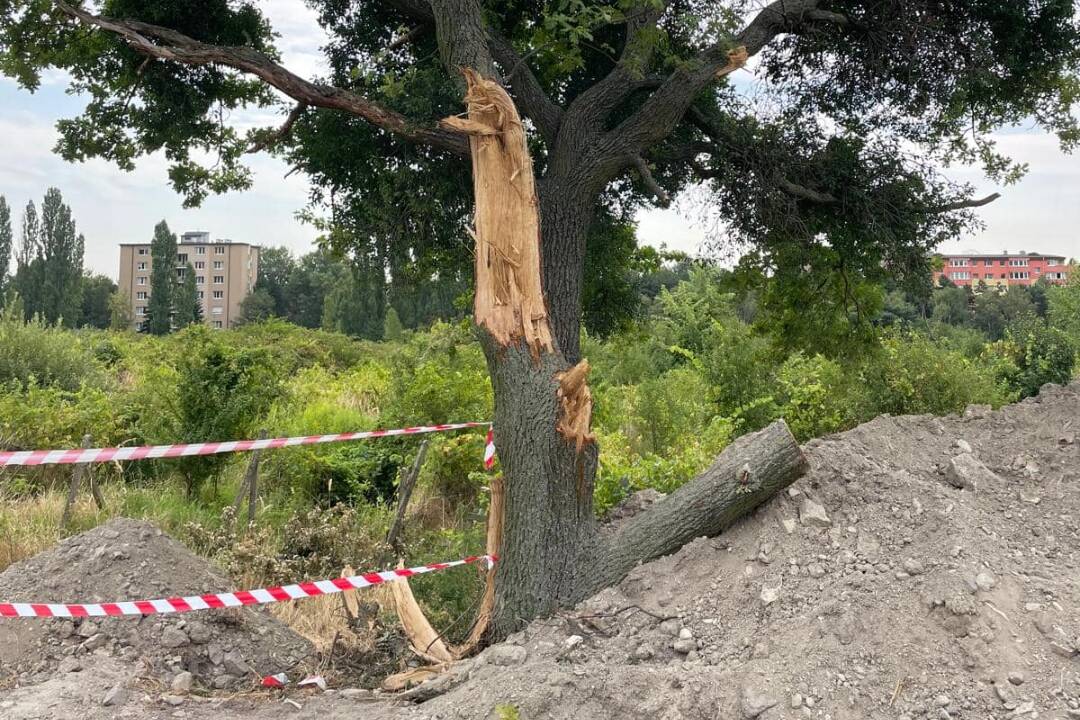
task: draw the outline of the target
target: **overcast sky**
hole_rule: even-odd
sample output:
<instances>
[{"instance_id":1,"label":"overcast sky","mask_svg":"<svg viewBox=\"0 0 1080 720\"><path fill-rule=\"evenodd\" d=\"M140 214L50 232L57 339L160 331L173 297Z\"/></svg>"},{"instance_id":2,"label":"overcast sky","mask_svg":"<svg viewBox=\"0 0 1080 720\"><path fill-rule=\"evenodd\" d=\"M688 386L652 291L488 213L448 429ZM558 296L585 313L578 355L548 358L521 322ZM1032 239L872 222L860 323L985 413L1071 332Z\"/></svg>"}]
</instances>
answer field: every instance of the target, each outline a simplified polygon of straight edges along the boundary
<instances>
[{"instance_id":1,"label":"overcast sky","mask_svg":"<svg viewBox=\"0 0 1080 720\"><path fill-rule=\"evenodd\" d=\"M251 156L255 184L250 191L209 197L200 208L186 210L169 186L163 157L142 158L134 172L124 173L105 161L94 160L81 164L67 164L51 152L57 137L56 120L77 115L84 104L79 97L66 96L64 78L52 75L34 95L19 89L13 81L0 76L0 192L12 207L16 228L27 200L39 202L48 186L59 186L87 240L85 264L89 268L116 278L120 242L149 242L155 223L165 218L174 231L207 230L217 237L263 245L284 245L299 253L310 249L317 233L295 219L295 212L304 206L309 188L300 173L286 178L287 166L267 156ZM949 172L954 179L976 183L979 195L1001 190L1003 198L978 211L987 226L982 233L945 244L943 251L1035 251L1080 257L1080 158L1061 153L1054 137L1024 128L1000 135L1000 147L1014 159L1030 164L1030 174L1016 186L1001 189L983 181L977 171L960 168ZM307 77L319 74L323 66L319 49L323 36L310 10L298 0L265 0L261 4L281 37L279 42L286 66ZM645 211L638 216L640 240L696 254L711 225L693 202L681 202L675 209ZM280 120L271 114L246 113L235 120L244 125L274 125Z\"/></svg>"}]
</instances>

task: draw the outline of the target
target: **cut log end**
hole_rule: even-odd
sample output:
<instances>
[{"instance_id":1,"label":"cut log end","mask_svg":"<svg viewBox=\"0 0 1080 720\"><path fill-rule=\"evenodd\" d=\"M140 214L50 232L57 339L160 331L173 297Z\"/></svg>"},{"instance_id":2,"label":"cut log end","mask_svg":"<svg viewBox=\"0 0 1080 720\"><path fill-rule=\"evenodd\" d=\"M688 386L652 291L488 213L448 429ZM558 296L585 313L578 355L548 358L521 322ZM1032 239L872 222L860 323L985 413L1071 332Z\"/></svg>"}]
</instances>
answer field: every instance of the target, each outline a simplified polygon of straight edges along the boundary
<instances>
[{"instance_id":1,"label":"cut log end","mask_svg":"<svg viewBox=\"0 0 1080 720\"><path fill-rule=\"evenodd\" d=\"M728 64L718 70L715 78L719 79L745 66L749 58L748 50L744 45L731 50L727 53L728 59Z\"/></svg>"}]
</instances>

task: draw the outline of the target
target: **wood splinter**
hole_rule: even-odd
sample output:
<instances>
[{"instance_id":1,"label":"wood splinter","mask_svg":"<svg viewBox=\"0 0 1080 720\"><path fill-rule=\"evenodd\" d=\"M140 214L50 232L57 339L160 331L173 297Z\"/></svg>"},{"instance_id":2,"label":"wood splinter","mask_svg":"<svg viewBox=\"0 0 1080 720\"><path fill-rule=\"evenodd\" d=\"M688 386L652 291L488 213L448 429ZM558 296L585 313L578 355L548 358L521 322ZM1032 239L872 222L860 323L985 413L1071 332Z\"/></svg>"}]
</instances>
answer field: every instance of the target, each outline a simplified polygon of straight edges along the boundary
<instances>
[{"instance_id":1,"label":"wood splinter","mask_svg":"<svg viewBox=\"0 0 1080 720\"><path fill-rule=\"evenodd\" d=\"M591 392L587 384L587 377L591 368L589 362L583 358L578 364L564 372L558 374L555 378L559 384L557 395L560 406L557 430L562 436L576 445L576 450L580 455L586 443L595 442L595 436L590 429L593 402Z\"/></svg>"}]
</instances>

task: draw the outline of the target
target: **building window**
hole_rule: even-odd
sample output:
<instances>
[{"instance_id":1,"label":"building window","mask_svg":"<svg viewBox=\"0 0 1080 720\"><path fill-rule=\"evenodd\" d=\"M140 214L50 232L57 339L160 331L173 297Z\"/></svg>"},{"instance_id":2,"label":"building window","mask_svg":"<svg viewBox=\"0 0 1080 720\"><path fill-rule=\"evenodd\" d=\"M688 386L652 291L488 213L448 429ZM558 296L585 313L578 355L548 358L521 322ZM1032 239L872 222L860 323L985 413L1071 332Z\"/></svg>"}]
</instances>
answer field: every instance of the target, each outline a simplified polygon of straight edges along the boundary
<instances>
[{"instance_id":1,"label":"building window","mask_svg":"<svg viewBox=\"0 0 1080 720\"><path fill-rule=\"evenodd\" d=\"M147 264L145 261L142 261L137 264L137 270L146 270Z\"/></svg>"},{"instance_id":2,"label":"building window","mask_svg":"<svg viewBox=\"0 0 1080 720\"><path fill-rule=\"evenodd\" d=\"M141 316L146 314L146 307L144 306L137 306L136 309L136 314Z\"/></svg>"},{"instance_id":3,"label":"building window","mask_svg":"<svg viewBox=\"0 0 1080 720\"><path fill-rule=\"evenodd\" d=\"M141 256L144 256L148 254L148 250L147 248L139 247L141 248L137 248L137 254Z\"/></svg>"},{"instance_id":4,"label":"building window","mask_svg":"<svg viewBox=\"0 0 1080 720\"><path fill-rule=\"evenodd\" d=\"M202 301L205 297L205 295L204 291L197 291L197 298Z\"/></svg>"},{"instance_id":5,"label":"building window","mask_svg":"<svg viewBox=\"0 0 1080 720\"><path fill-rule=\"evenodd\" d=\"M1012 267L1028 267L1028 260L1025 258L1021 259L1010 259L1008 264Z\"/></svg>"},{"instance_id":6,"label":"building window","mask_svg":"<svg viewBox=\"0 0 1080 720\"><path fill-rule=\"evenodd\" d=\"M223 295L224 295L223 291L219 290L214 290L212 294L213 299L223 299Z\"/></svg>"},{"instance_id":7,"label":"building window","mask_svg":"<svg viewBox=\"0 0 1080 720\"><path fill-rule=\"evenodd\" d=\"M136 284L139 285L146 285L147 283L147 278L144 276L139 276L136 280Z\"/></svg>"},{"instance_id":8,"label":"building window","mask_svg":"<svg viewBox=\"0 0 1080 720\"><path fill-rule=\"evenodd\" d=\"M219 315L223 314L224 310L222 307L213 307L211 311L213 315Z\"/></svg>"},{"instance_id":9,"label":"building window","mask_svg":"<svg viewBox=\"0 0 1080 720\"><path fill-rule=\"evenodd\" d=\"M205 261L196 261L194 265L195 269L204 269L205 267Z\"/></svg>"},{"instance_id":10,"label":"building window","mask_svg":"<svg viewBox=\"0 0 1080 720\"><path fill-rule=\"evenodd\" d=\"M1011 279L1018 280L1029 279L1029 273L1027 272L1015 271L1010 273Z\"/></svg>"},{"instance_id":11,"label":"building window","mask_svg":"<svg viewBox=\"0 0 1080 720\"><path fill-rule=\"evenodd\" d=\"M223 328L223 322L221 321L213 321L213 327L217 329L219 329Z\"/></svg>"},{"instance_id":12,"label":"building window","mask_svg":"<svg viewBox=\"0 0 1080 720\"><path fill-rule=\"evenodd\" d=\"M186 274L186 267L181 267L176 269L177 279L182 281Z\"/></svg>"},{"instance_id":13,"label":"building window","mask_svg":"<svg viewBox=\"0 0 1080 720\"><path fill-rule=\"evenodd\" d=\"M178 253L177 260L178 264L185 264L188 259L188 255L185 253Z\"/></svg>"},{"instance_id":14,"label":"building window","mask_svg":"<svg viewBox=\"0 0 1080 720\"><path fill-rule=\"evenodd\" d=\"M196 284L199 285L204 284L205 276L200 275L196 275Z\"/></svg>"},{"instance_id":15,"label":"building window","mask_svg":"<svg viewBox=\"0 0 1080 720\"><path fill-rule=\"evenodd\" d=\"M952 258L949 262L950 267L966 267L969 263L967 259L963 258Z\"/></svg>"},{"instance_id":16,"label":"building window","mask_svg":"<svg viewBox=\"0 0 1080 720\"><path fill-rule=\"evenodd\" d=\"M224 262L222 261L214 261L213 264L213 269L217 269L218 270L223 269Z\"/></svg>"},{"instance_id":17,"label":"building window","mask_svg":"<svg viewBox=\"0 0 1080 720\"><path fill-rule=\"evenodd\" d=\"M204 246L203 246L196 247L195 252L198 255L205 255L206 253L206 249Z\"/></svg>"},{"instance_id":18,"label":"building window","mask_svg":"<svg viewBox=\"0 0 1080 720\"><path fill-rule=\"evenodd\" d=\"M967 280L971 277L970 273L966 272L954 272L949 274L950 279L955 280Z\"/></svg>"},{"instance_id":19,"label":"building window","mask_svg":"<svg viewBox=\"0 0 1080 720\"><path fill-rule=\"evenodd\" d=\"M146 300L148 297L148 293L144 291L138 291L136 294L136 299L139 300Z\"/></svg>"},{"instance_id":20,"label":"building window","mask_svg":"<svg viewBox=\"0 0 1080 720\"><path fill-rule=\"evenodd\" d=\"M215 249L215 254L219 255L223 255L225 254L225 250L224 246L216 246Z\"/></svg>"},{"instance_id":21,"label":"building window","mask_svg":"<svg viewBox=\"0 0 1080 720\"><path fill-rule=\"evenodd\" d=\"M983 264L987 267L992 267L993 263L993 259L986 259Z\"/></svg>"},{"instance_id":22,"label":"building window","mask_svg":"<svg viewBox=\"0 0 1080 720\"><path fill-rule=\"evenodd\" d=\"M224 282L224 276L220 275L217 275L213 276L213 283L216 284L223 284Z\"/></svg>"}]
</instances>

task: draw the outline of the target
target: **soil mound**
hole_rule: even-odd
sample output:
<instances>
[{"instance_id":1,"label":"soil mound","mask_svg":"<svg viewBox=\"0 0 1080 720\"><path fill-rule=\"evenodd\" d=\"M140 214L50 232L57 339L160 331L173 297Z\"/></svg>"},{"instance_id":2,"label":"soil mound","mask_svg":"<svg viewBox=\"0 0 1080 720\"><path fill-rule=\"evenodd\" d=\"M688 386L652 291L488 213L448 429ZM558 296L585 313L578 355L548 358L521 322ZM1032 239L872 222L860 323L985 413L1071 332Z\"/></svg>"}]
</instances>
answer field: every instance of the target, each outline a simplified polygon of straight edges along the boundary
<instances>
[{"instance_id":1,"label":"soil mound","mask_svg":"<svg viewBox=\"0 0 1080 720\"><path fill-rule=\"evenodd\" d=\"M45 680L58 672L76 672L108 654L135 662L134 676L170 682L179 673L190 672L195 686L220 689L237 687L263 675L291 669L311 654L309 643L260 608L240 608L220 611L170 615L72 619L12 619L0 621L0 683L28 684ZM55 547L0 573L0 597L9 602L101 602L169 597L239 589L226 576L149 523L116 518L106 524L67 539Z\"/></svg>"},{"instance_id":2,"label":"soil mound","mask_svg":"<svg viewBox=\"0 0 1080 720\"><path fill-rule=\"evenodd\" d=\"M642 566L623 581L560 617L537 622L509 642L489 649L461 672L462 684L415 709L418 717L489 718L500 703L517 707L521 718L681 720L830 718L836 720L983 718L1080 718L1080 384L1062 388L1048 385L1039 397L996 411L973 405L961 417L882 417L848 432L804 445L812 470L806 477L722 536L694 541L675 554Z\"/></svg>"}]
</instances>

